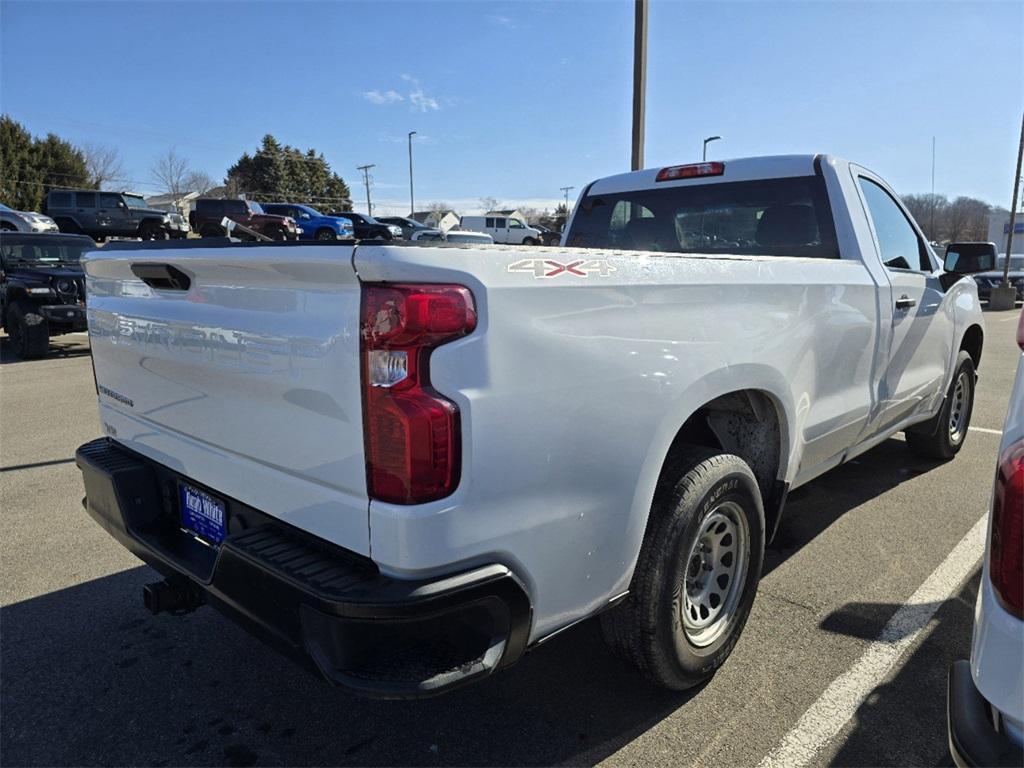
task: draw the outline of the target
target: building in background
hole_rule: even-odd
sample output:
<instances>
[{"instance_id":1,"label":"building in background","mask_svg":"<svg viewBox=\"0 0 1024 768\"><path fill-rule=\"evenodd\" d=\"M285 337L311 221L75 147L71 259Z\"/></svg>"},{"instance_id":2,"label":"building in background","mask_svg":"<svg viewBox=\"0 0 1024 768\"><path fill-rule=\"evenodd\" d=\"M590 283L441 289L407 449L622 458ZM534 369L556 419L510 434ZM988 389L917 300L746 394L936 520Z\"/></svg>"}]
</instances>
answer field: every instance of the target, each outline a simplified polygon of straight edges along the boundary
<instances>
[{"instance_id":1,"label":"building in background","mask_svg":"<svg viewBox=\"0 0 1024 768\"><path fill-rule=\"evenodd\" d=\"M1008 211L1002 210L994 210L990 216L989 222L988 241L995 243L1000 254L1005 253L1007 238L1009 231L1010 216ZM1015 220L1013 241L1011 246L1013 254L1024 254L1024 212L1018 212Z\"/></svg>"},{"instance_id":2,"label":"building in background","mask_svg":"<svg viewBox=\"0 0 1024 768\"><path fill-rule=\"evenodd\" d=\"M444 211L424 211L414 212L411 216L412 219L426 226L436 228L446 232L450 229L459 225L460 218L456 212L452 210L446 210Z\"/></svg>"}]
</instances>

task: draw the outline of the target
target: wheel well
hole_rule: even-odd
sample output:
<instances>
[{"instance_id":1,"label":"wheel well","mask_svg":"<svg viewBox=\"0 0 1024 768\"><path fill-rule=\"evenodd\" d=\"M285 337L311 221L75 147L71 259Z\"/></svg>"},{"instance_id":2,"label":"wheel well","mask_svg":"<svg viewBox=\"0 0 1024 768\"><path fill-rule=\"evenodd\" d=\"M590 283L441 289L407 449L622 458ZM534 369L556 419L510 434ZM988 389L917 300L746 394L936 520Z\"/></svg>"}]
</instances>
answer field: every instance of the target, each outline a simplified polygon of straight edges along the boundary
<instances>
[{"instance_id":1,"label":"wheel well","mask_svg":"<svg viewBox=\"0 0 1024 768\"><path fill-rule=\"evenodd\" d=\"M983 332L980 326L976 325L971 325L965 332L961 342L960 349L968 352L972 359L976 369L980 368L980 363L983 345Z\"/></svg>"},{"instance_id":2,"label":"wheel well","mask_svg":"<svg viewBox=\"0 0 1024 768\"><path fill-rule=\"evenodd\" d=\"M675 465L677 456L686 450L687 446L699 445L731 452L743 458L750 466L759 484L765 509L766 536L771 536L775 529L785 497L786 485L779 478L782 439L779 412L773 399L761 390L741 390L720 396L700 407L687 419L674 438L662 468L663 475L666 469ZM665 483L674 483L676 477L663 477L659 479L659 488Z\"/></svg>"}]
</instances>

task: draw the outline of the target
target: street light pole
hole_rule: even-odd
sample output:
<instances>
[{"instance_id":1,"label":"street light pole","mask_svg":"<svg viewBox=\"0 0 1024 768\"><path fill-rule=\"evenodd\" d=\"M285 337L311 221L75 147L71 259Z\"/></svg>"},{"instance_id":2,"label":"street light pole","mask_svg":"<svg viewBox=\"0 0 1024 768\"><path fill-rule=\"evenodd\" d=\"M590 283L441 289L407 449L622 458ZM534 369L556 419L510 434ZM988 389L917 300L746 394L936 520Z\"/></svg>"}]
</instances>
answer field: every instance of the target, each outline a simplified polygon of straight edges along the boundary
<instances>
[{"instance_id":1,"label":"street light pole","mask_svg":"<svg viewBox=\"0 0 1024 768\"><path fill-rule=\"evenodd\" d=\"M566 215L568 215L568 195L569 191L573 190L575 186L566 186L559 189L564 193L565 199L565 205Z\"/></svg>"},{"instance_id":2,"label":"street light pole","mask_svg":"<svg viewBox=\"0 0 1024 768\"><path fill-rule=\"evenodd\" d=\"M721 140L722 137L718 136L711 136L713 137L708 137L703 140L703 148L702 161L706 161L707 157L707 145L714 141Z\"/></svg>"},{"instance_id":3,"label":"street light pole","mask_svg":"<svg viewBox=\"0 0 1024 768\"><path fill-rule=\"evenodd\" d=\"M409 171L410 195L410 218L415 211L413 185L413 165L412 142L412 137L418 132L414 131L408 132Z\"/></svg>"},{"instance_id":4,"label":"street light pole","mask_svg":"<svg viewBox=\"0 0 1024 768\"><path fill-rule=\"evenodd\" d=\"M643 167L644 159L646 70L648 0L635 0L634 55L633 86L633 109L631 170L638 170Z\"/></svg>"},{"instance_id":5,"label":"street light pole","mask_svg":"<svg viewBox=\"0 0 1024 768\"><path fill-rule=\"evenodd\" d=\"M370 196L370 183L368 170L373 168L376 164L369 164L361 166L357 166L357 170L363 171L364 181L366 191L367 207L367 215L372 217L372 208Z\"/></svg>"}]
</instances>

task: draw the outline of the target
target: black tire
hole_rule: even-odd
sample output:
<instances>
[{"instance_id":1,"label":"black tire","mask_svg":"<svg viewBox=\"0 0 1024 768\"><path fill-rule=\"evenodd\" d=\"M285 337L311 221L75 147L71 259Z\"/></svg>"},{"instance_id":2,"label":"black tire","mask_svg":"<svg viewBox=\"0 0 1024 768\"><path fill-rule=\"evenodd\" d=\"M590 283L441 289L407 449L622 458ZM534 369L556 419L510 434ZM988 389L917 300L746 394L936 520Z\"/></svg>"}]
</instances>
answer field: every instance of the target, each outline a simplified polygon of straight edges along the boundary
<instances>
[{"instance_id":1,"label":"black tire","mask_svg":"<svg viewBox=\"0 0 1024 768\"><path fill-rule=\"evenodd\" d=\"M158 222L147 221L142 223L139 232L140 239L147 241L152 240L161 240L166 238L166 234L164 228Z\"/></svg>"},{"instance_id":2,"label":"black tire","mask_svg":"<svg viewBox=\"0 0 1024 768\"><path fill-rule=\"evenodd\" d=\"M325 227L317 230L315 234L315 239L321 241L332 241L337 239L334 231Z\"/></svg>"},{"instance_id":3,"label":"black tire","mask_svg":"<svg viewBox=\"0 0 1024 768\"><path fill-rule=\"evenodd\" d=\"M283 228L276 226L268 227L264 234L266 236L276 241L282 241L286 239L285 232Z\"/></svg>"},{"instance_id":4,"label":"black tire","mask_svg":"<svg viewBox=\"0 0 1024 768\"><path fill-rule=\"evenodd\" d=\"M225 235L223 228L218 225L212 224L207 224L202 227L200 231L200 237L206 238L209 237L224 237Z\"/></svg>"},{"instance_id":5,"label":"black tire","mask_svg":"<svg viewBox=\"0 0 1024 768\"><path fill-rule=\"evenodd\" d=\"M939 413L932 420L905 431L907 446L915 453L926 458L941 460L951 459L960 451L966 438L972 413L976 381L974 361L966 351L961 350L958 355L957 362L952 381Z\"/></svg>"},{"instance_id":6,"label":"black tire","mask_svg":"<svg viewBox=\"0 0 1024 768\"><path fill-rule=\"evenodd\" d=\"M529 246L534 246L538 244L538 241L534 238L528 237L524 239L523 244Z\"/></svg>"},{"instance_id":7,"label":"black tire","mask_svg":"<svg viewBox=\"0 0 1024 768\"><path fill-rule=\"evenodd\" d=\"M84 234L82 228L73 220L64 218L60 218L55 220L57 221L59 231L63 233L78 234Z\"/></svg>"},{"instance_id":8,"label":"black tire","mask_svg":"<svg viewBox=\"0 0 1024 768\"><path fill-rule=\"evenodd\" d=\"M665 688L681 691L706 681L725 662L737 642L750 611L760 577L764 550L764 512L758 484L748 464L738 456L698 446L684 451L662 473L627 599L600 616L604 639L615 654L636 666L645 677ZM683 612L693 611L694 622L711 621L706 632L690 626L691 618L684 619ZM719 570L730 551L731 576ZM734 527L720 530L721 520L731 520ZM713 557L721 557L721 563L704 570ZM714 607L706 614L698 613L697 605ZM716 588L722 592L716 605L712 596ZM705 597L696 597L702 579Z\"/></svg>"},{"instance_id":9,"label":"black tire","mask_svg":"<svg viewBox=\"0 0 1024 768\"><path fill-rule=\"evenodd\" d=\"M5 328L16 354L22 359L28 359L45 356L49 349L49 329L47 319L36 312L32 306L23 301L16 301L8 307L5 320Z\"/></svg>"},{"instance_id":10,"label":"black tire","mask_svg":"<svg viewBox=\"0 0 1024 768\"><path fill-rule=\"evenodd\" d=\"M13 224L9 222L3 221L5 222L0 222L0 231L17 231L17 227Z\"/></svg>"}]
</instances>

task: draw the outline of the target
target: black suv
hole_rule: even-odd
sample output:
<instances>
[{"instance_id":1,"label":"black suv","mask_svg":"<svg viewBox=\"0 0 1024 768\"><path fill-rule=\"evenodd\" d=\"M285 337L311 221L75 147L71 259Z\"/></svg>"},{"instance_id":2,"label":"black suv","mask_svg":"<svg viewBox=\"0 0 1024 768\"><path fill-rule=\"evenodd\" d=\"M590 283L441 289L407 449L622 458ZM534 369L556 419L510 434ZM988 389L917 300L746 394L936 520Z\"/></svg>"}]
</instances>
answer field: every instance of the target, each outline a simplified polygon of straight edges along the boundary
<instances>
[{"instance_id":1,"label":"black suv","mask_svg":"<svg viewBox=\"0 0 1024 768\"><path fill-rule=\"evenodd\" d=\"M38 234L1 232L0 237L0 324L4 327L17 355L24 359L47 354L50 336L86 330L85 281L80 259L83 252L96 247L89 237L66 234Z\"/></svg>"},{"instance_id":2,"label":"black suv","mask_svg":"<svg viewBox=\"0 0 1024 768\"><path fill-rule=\"evenodd\" d=\"M167 212L149 208L141 196L124 193L92 190L62 190L50 190L47 196L45 211L55 221L62 232L88 235L99 242L110 236L139 237L145 240L164 239L167 234Z\"/></svg>"},{"instance_id":3,"label":"black suv","mask_svg":"<svg viewBox=\"0 0 1024 768\"><path fill-rule=\"evenodd\" d=\"M386 224L370 216L350 211L330 212L329 215L348 219L352 222L355 238L362 240L372 240L377 239L387 241L403 236L401 228L393 224Z\"/></svg>"}]
</instances>

